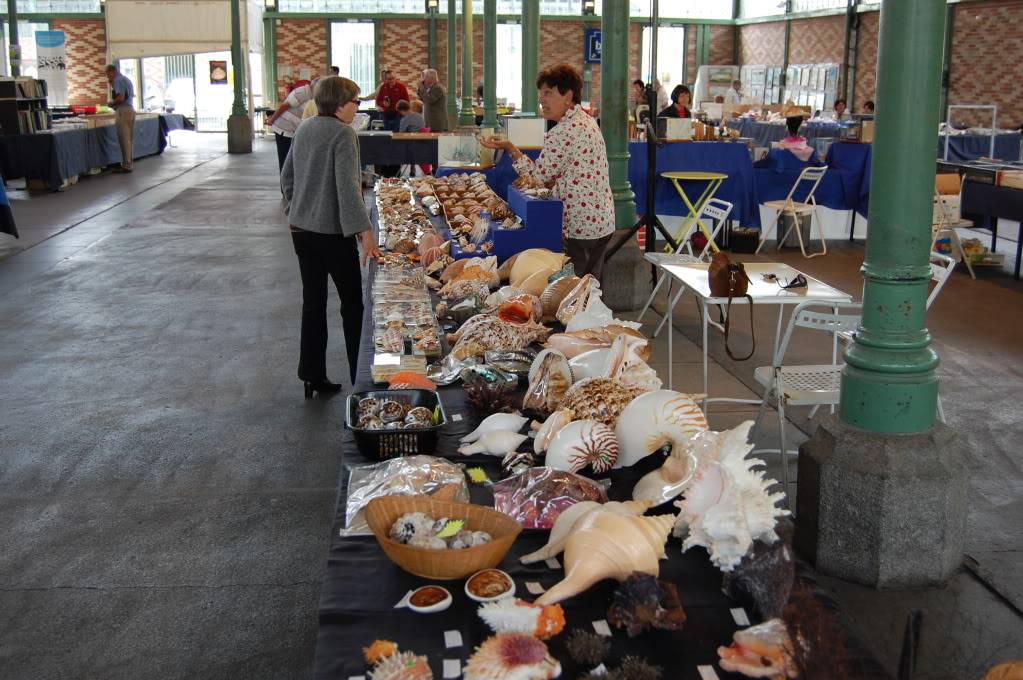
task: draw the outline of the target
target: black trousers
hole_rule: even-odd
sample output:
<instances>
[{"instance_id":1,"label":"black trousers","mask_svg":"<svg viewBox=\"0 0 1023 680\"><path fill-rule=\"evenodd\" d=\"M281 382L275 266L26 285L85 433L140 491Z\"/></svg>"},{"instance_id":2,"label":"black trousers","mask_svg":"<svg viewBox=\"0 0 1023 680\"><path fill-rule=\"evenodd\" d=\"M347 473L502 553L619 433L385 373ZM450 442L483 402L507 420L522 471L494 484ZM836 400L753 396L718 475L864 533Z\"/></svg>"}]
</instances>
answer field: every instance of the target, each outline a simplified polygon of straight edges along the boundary
<instances>
[{"instance_id":1,"label":"black trousers","mask_svg":"<svg viewBox=\"0 0 1023 680\"><path fill-rule=\"evenodd\" d=\"M574 265L575 275L581 277L587 274L592 274L598 281L602 280L602 274L604 262L604 255L611 238L613 234L597 239L582 239L564 238L564 251Z\"/></svg>"},{"instance_id":2,"label":"black trousers","mask_svg":"<svg viewBox=\"0 0 1023 680\"><path fill-rule=\"evenodd\" d=\"M328 277L333 280L341 302L340 310L351 379L354 385L362 327L363 307L361 273L355 238L304 231L292 231L293 244L298 257L303 287L301 346L298 376L303 381L317 381L327 379L326 352L328 337L328 326L326 314L328 291Z\"/></svg>"},{"instance_id":3,"label":"black trousers","mask_svg":"<svg viewBox=\"0 0 1023 680\"><path fill-rule=\"evenodd\" d=\"M277 152L279 163L279 170L283 170L283 166L292 143L292 139L281 134L275 132L275 137Z\"/></svg>"}]
</instances>

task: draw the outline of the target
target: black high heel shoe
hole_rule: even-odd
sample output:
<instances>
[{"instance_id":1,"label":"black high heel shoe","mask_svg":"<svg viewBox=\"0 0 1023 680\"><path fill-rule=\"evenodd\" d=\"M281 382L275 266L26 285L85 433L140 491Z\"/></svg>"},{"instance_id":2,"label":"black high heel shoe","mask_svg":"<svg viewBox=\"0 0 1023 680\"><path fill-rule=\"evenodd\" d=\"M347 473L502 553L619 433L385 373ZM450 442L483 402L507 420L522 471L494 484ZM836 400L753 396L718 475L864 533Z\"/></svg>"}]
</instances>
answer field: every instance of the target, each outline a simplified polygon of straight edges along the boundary
<instances>
[{"instance_id":1,"label":"black high heel shoe","mask_svg":"<svg viewBox=\"0 0 1023 680\"><path fill-rule=\"evenodd\" d=\"M313 398L314 392L324 394L331 394L339 392L342 388L341 384L333 383L326 379L321 381L304 381L304 389L305 399Z\"/></svg>"}]
</instances>

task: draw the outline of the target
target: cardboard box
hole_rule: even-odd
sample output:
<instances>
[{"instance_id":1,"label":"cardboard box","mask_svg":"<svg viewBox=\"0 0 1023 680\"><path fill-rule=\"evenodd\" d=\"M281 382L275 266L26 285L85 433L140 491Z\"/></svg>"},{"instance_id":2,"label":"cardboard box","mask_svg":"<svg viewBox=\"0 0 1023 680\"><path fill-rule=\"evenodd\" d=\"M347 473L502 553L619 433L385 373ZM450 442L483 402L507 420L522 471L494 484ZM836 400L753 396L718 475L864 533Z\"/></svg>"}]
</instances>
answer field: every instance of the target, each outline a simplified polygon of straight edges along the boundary
<instances>
[{"instance_id":1,"label":"cardboard box","mask_svg":"<svg viewBox=\"0 0 1023 680\"><path fill-rule=\"evenodd\" d=\"M935 198L933 212L933 224L955 225L961 221L960 199L960 195L941 195Z\"/></svg>"},{"instance_id":2,"label":"cardboard box","mask_svg":"<svg viewBox=\"0 0 1023 680\"><path fill-rule=\"evenodd\" d=\"M996 185L1019 189L1023 189L1023 170L1001 170L997 172Z\"/></svg>"}]
</instances>

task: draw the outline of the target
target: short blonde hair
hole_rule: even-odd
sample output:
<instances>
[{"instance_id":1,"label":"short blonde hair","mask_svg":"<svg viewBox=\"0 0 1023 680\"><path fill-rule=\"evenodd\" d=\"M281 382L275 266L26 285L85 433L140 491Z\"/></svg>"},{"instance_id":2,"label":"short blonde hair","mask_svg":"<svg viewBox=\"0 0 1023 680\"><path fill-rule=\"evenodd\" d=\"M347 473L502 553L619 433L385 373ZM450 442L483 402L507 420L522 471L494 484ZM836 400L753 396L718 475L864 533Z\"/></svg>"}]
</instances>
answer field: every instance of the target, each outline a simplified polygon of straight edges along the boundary
<instances>
[{"instance_id":1,"label":"short blonde hair","mask_svg":"<svg viewBox=\"0 0 1023 680\"><path fill-rule=\"evenodd\" d=\"M418 100L412 100L410 103L411 110L418 113L423 113L423 105L422 101Z\"/></svg>"},{"instance_id":2,"label":"short blonde hair","mask_svg":"<svg viewBox=\"0 0 1023 680\"><path fill-rule=\"evenodd\" d=\"M315 90L314 98L319 115L334 116L338 108L356 99L360 92L359 86L352 80L338 76L331 76L321 78Z\"/></svg>"}]
</instances>

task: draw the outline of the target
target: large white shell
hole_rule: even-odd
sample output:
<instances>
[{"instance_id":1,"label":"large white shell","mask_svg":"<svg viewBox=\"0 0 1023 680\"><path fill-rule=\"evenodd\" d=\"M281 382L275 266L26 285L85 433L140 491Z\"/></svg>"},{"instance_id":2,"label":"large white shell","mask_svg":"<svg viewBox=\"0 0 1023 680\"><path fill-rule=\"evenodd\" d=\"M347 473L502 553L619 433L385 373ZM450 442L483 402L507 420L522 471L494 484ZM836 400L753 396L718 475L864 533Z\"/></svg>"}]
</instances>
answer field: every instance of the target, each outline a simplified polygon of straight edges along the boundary
<instances>
[{"instance_id":1,"label":"large white shell","mask_svg":"<svg viewBox=\"0 0 1023 680\"><path fill-rule=\"evenodd\" d=\"M573 412L568 409L559 409L551 414L540 427L537 432L534 441L534 453L539 454L544 453L549 447L554 438L560 430L571 422L574 416Z\"/></svg>"},{"instance_id":2,"label":"large white shell","mask_svg":"<svg viewBox=\"0 0 1023 680\"><path fill-rule=\"evenodd\" d=\"M571 506L559 514L551 530L547 544L541 549L520 558L522 564L529 564L541 561L556 556L562 552L574 528L584 517L592 512L599 511L610 512L622 515L640 516L651 507L650 503L633 501L617 502L613 501L603 504L593 501L582 501Z\"/></svg>"},{"instance_id":3,"label":"large white shell","mask_svg":"<svg viewBox=\"0 0 1023 680\"><path fill-rule=\"evenodd\" d=\"M661 467L645 475L637 483L633 489L633 499L639 501L648 501L655 505L659 505L673 499L683 492L695 475L698 464L698 460L689 446L674 448Z\"/></svg>"},{"instance_id":4,"label":"large white shell","mask_svg":"<svg viewBox=\"0 0 1023 680\"><path fill-rule=\"evenodd\" d=\"M562 254L539 248L523 250L515 260L510 271L509 280L512 286L521 288L524 281L540 270L552 270L552 273L558 271L563 265L566 257ZM536 294L541 295L546 285L546 281Z\"/></svg>"},{"instance_id":5,"label":"large white shell","mask_svg":"<svg viewBox=\"0 0 1023 680\"><path fill-rule=\"evenodd\" d=\"M550 267L538 270L518 283L518 287L526 293L539 297L546 288L549 277L559 270L556 268Z\"/></svg>"},{"instance_id":6,"label":"large white shell","mask_svg":"<svg viewBox=\"0 0 1023 680\"><path fill-rule=\"evenodd\" d=\"M702 460L695 476L685 492L685 498L674 505L681 509L673 531L676 536L688 535L683 544L683 551L697 545L707 548L713 563L723 571L733 571L757 540L772 544L777 538L775 527L777 518L788 514L787 510L775 506L785 496L779 492L769 494L767 490L772 482L765 479L763 470L754 471L752 467L764 465L762 460L746 457L754 447L746 441L753 422L748 421L724 434L718 459L711 455Z\"/></svg>"},{"instance_id":7,"label":"large white shell","mask_svg":"<svg viewBox=\"0 0 1023 680\"><path fill-rule=\"evenodd\" d=\"M605 366L606 376L627 386L639 388L647 391L660 390L662 383L654 370L641 358L640 353L648 344L648 340L623 333L615 338L608 353Z\"/></svg>"},{"instance_id":8,"label":"large white shell","mask_svg":"<svg viewBox=\"0 0 1023 680\"><path fill-rule=\"evenodd\" d=\"M610 377L606 375L608 362L611 352L610 348L600 348L581 353L569 360L573 382L587 378L604 377Z\"/></svg>"},{"instance_id":9,"label":"large white shell","mask_svg":"<svg viewBox=\"0 0 1023 680\"><path fill-rule=\"evenodd\" d=\"M592 420L582 420L571 423L560 430L549 447L545 461L547 466L555 469L577 473L586 468L590 468L598 475L610 470L618 458L619 447L613 430L603 423Z\"/></svg>"},{"instance_id":10,"label":"large white shell","mask_svg":"<svg viewBox=\"0 0 1023 680\"><path fill-rule=\"evenodd\" d=\"M491 415L484 419L474 431L461 439L461 443L469 443L477 441L481 436L489 432L500 431L508 431L517 432L529 419L518 414L501 413Z\"/></svg>"},{"instance_id":11,"label":"large white shell","mask_svg":"<svg viewBox=\"0 0 1023 680\"><path fill-rule=\"evenodd\" d=\"M545 414L555 411L572 383L572 375L568 360L559 350L545 349L540 352L534 360L529 371L529 385L523 399L523 409Z\"/></svg>"},{"instance_id":12,"label":"large white shell","mask_svg":"<svg viewBox=\"0 0 1023 680\"><path fill-rule=\"evenodd\" d=\"M674 448L684 446L690 437L708 429L706 418L696 403L687 395L669 390L659 390L642 394L628 404L619 417L616 426L616 435L619 441L620 451L616 468L631 466L668 443Z\"/></svg>"},{"instance_id":13,"label":"large white shell","mask_svg":"<svg viewBox=\"0 0 1023 680\"><path fill-rule=\"evenodd\" d=\"M503 430L484 433L476 442L465 444L457 450L460 454L467 455L478 453L482 453L495 456L503 456L517 449L520 444L527 439L527 435Z\"/></svg>"},{"instance_id":14,"label":"large white shell","mask_svg":"<svg viewBox=\"0 0 1023 680\"><path fill-rule=\"evenodd\" d=\"M557 320L564 324L568 324L572 317L583 310L594 290L599 290L599 283L596 278L588 274L581 278L574 288L565 296L559 304L556 314Z\"/></svg>"}]
</instances>

